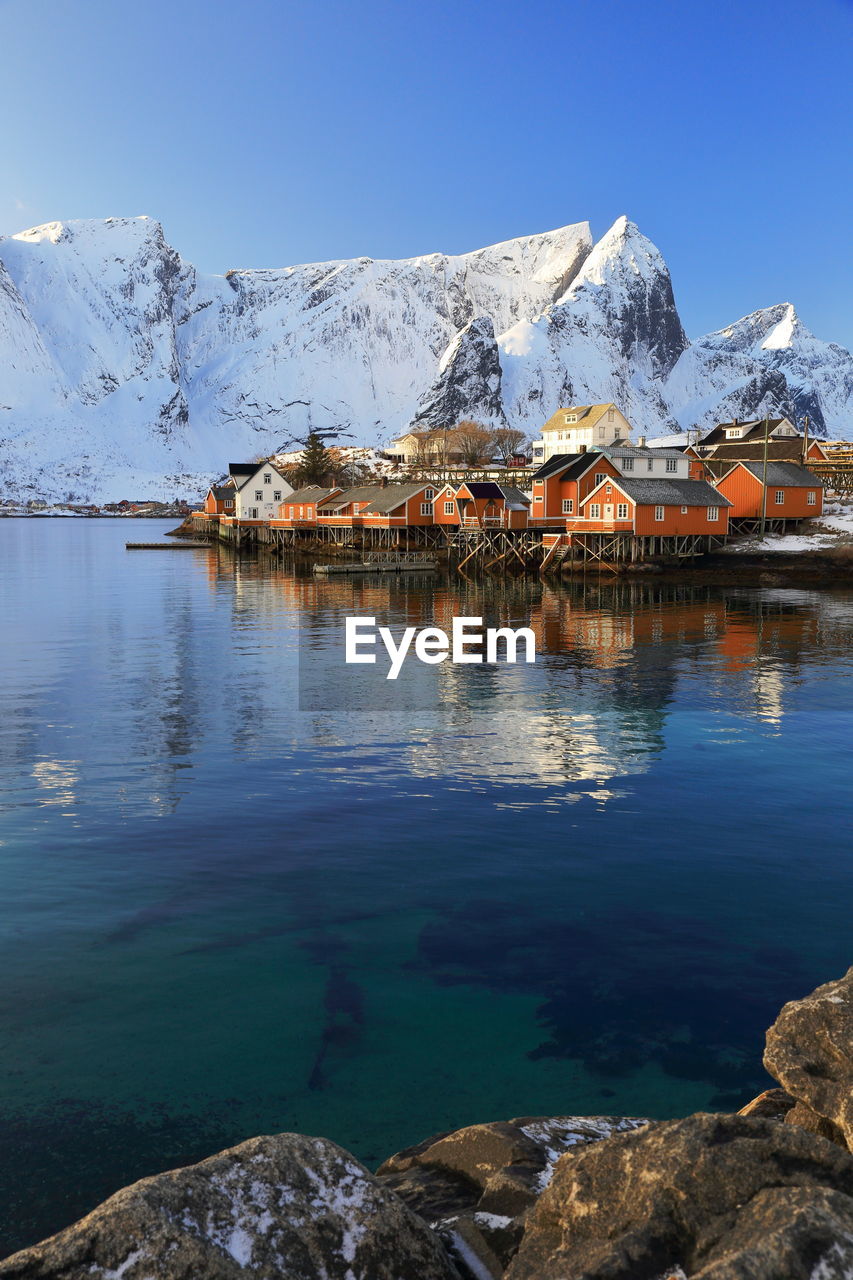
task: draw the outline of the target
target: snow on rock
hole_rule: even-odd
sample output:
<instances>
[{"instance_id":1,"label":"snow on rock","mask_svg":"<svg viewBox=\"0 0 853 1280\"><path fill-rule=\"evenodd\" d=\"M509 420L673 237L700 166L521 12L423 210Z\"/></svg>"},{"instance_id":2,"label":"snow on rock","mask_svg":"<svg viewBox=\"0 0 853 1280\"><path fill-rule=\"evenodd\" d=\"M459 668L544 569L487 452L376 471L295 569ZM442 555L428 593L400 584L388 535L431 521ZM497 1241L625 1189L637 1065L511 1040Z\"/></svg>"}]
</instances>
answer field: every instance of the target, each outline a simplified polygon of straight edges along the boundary
<instances>
[{"instance_id":1,"label":"snow on rock","mask_svg":"<svg viewBox=\"0 0 853 1280\"><path fill-rule=\"evenodd\" d=\"M73 1280L84 1275L99 1280L153 1280L180 1275L216 1280L272 1280L459 1280L438 1237L348 1153L329 1141L292 1134L253 1139L193 1166L147 1178L115 1194L84 1219L47 1240L0 1262L0 1278L14 1280L38 1274L44 1280Z\"/></svg>"},{"instance_id":2,"label":"snow on rock","mask_svg":"<svg viewBox=\"0 0 853 1280\"><path fill-rule=\"evenodd\" d=\"M170 246L158 221L137 217L50 223L0 241L0 497L79 501L196 496L230 461L294 448L311 428L367 448L382 445L410 425L451 426L464 416L537 434L544 420L566 403L615 400L640 434L655 435L764 411L809 412L815 432L847 433L853 405L853 357L807 333L789 303L761 311L690 345L684 335L665 262L656 247L624 216L594 245L586 222L455 256L432 254L401 261L350 260L203 276Z\"/></svg>"}]
</instances>

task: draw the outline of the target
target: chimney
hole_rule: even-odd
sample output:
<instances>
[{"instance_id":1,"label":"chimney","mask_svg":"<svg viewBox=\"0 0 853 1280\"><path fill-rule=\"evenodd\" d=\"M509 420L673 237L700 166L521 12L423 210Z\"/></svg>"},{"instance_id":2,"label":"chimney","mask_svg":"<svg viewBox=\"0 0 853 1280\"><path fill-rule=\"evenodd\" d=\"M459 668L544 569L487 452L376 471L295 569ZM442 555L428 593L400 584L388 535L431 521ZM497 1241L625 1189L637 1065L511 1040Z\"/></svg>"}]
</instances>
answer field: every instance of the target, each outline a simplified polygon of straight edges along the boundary
<instances>
[{"instance_id":1,"label":"chimney","mask_svg":"<svg viewBox=\"0 0 853 1280\"><path fill-rule=\"evenodd\" d=\"M389 481L387 475L382 475L380 482L380 488L385 489L388 485Z\"/></svg>"},{"instance_id":2,"label":"chimney","mask_svg":"<svg viewBox=\"0 0 853 1280\"><path fill-rule=\"evenodd\" d=\"M642 435L638 437L638 448L646 448L646 435Z\"/></svg>"},{"instance_id":3,"label":"chimney","mask_svg":"<svg viewBox=\"0 0 853 1280\"><path fill-rule=\"evenodd\" d=\"M585 443L578 446L579 453L583 454L587 452L588 447Z\"/></svg>"}]
</instances>

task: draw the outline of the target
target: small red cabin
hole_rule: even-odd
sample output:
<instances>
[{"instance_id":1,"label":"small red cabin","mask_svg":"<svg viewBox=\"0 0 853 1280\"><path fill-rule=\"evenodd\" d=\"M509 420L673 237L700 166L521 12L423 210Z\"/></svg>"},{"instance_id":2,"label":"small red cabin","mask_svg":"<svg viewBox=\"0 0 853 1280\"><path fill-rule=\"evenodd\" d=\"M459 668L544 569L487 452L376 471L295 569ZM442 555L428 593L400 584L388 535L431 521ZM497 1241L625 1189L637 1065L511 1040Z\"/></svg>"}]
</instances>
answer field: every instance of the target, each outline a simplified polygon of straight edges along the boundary
<instances>
[{"instance_id":1,"label":"small red cabin","mask_svg":"<svg viewBox=\"0 0 853 1280\"><path fill-rule=\"evenodd\" d=\"M463 484L456 490L455 500L459 513L461 528L501 528L522 529L528 526L530 503L526 495L513 486L499 484L491 481L477 482L470 481Z\"/></svg>"},{"instance_id":2,"label":"small red cabin","mask_svg":"<svg viewBox=\"0 0 853 1280\"><path fill-rule=\"evenodd\" d=\"M566 527L569 532L625 532L644 537L657 536L727 535L730 501L706 481L686 479L630 479L621 477L604 480L581 501L581 517L566 517Z\"/></svg>"},{"instance_id":3,"label":"small red cabin","mask_svg":"<svg viewBox=\"0 0 853 1280\"><path fill-rule=\"evenodd\" d=\"M604 477L616 477L621 474L612 461L601 453L590 451L576 454L555 455L536 471L532 479L533 497L530 519L535 525L561 523L565 518L579 514L580 503Z\"/></svg>"},{"instance_id":4,"label":"small red cabin","mask_svg":"<svg viewBox=\"0 0 853 1280\"><path fill-rule=\"evenodd\" d=\"M818 516L822 513L824 482L803 466L788 462L767 461L765 486L765 464L751 461L737 463L716 481L717 490L732 502L731 517L737 519L752 519L797 520Z\"/></svg>"},{"instance_id":5,"label":"small red cabin","mask_svg":"<svg viewBox=\"0 0 853 1280\"><path fill-rule=\"evenodd\" d=\"M223 485L221 486L211 486L205 499L203 509L206 515L234 515L235 490L233 485Z\"/></svg>"}]
</instances>

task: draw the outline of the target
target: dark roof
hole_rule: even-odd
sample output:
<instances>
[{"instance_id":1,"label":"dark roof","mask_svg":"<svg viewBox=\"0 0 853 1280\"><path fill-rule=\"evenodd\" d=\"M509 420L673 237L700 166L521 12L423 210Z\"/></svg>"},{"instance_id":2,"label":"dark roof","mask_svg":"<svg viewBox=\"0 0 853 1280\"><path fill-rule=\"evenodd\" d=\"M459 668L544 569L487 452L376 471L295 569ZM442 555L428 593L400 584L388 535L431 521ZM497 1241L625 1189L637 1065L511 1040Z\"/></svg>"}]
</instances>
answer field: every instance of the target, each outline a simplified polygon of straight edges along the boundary
<instances>
[{"instance_id":1,"label":"dark roof","mask_svg":"<svg viewBox=\"0 0 853 1280\"><path fill-rule=\"evenodd\" d=\"M463 482L458 488L466 487L474 498L494 498L500 500L504 496L501 488L496 482L488 481L481 482Z\"/></svg>"},{"instance_id":2,"label":"dark roof","mask_svg":"<svg viewBox=\"0 0 853 1280\"><path fill-rule=\"evenodd\" d=\"M428 483L420 482L421 483L391 484L380 490L380 495L372 500L363 511L369 514L387 514L426 488L432 488L436 493L440 486Z\"/></svg>"},{"instance_id":3,"label":"dark roof","mask_svg":"<svg viewBox=\"0 0 853 1280\"><path fill-rule=\"evenodd\" d=\"M709 457L728 459L735 461L762 461L764 456L765 445L763 439L757 442L729 441L715 446ZM801 461L803 453L803 437L783 437L778 439L770 439L767 443L767 458L773 460L797 462Z\"/></svg>"},{"instance_id":4,"label":"dark roof","mask_svg":"<svg viewBox=\"0 0 853 1280\"><path fill-rule=\"evenodd\" d=\"M614 443L597 449L600 454L612 458L614 455L632 457L674 458L679 457L681 451L669 446L652 447L648 446L632 446L628 444Z\"/></svg>"},{"instance_id":5,"label":"dark roof","mask_svg":"<svg viewBox=\"0 0 853 1280\"><path fill-rule=\"evenodd\" d=\"M566 478L575 478L586 470L589 463L595 460L596 455L592 450L576 454L562 454L554 455L544 463L537 471L533 473L532 480L542 480L572 468Z\"/></svg>"},{"instance_id":6,"label":"dark roof","mask_svg":"<svg viewBox=\"0 0 853 1280\"><path fill-rule=\"evenodd\" d=\"M313 485L309 485L285 496L284 502L289 503L320 503L330 495L336 492L336 488L325 488Z\"/></svg>"},{"instance_id":7,"label":"dark roof","mask_svg":"<svg viewBox=\"0 0 853 1280\"><path fill-rule=\"evenodd\" d=\"M805 467L790 462L768 461L765 484L770 487L790 487L814 489L825 487L824 482ZM744 462L740 464L761 482L764 472L763 462Z\"/></svg>"},{"instance_id":8,"label":"dark roof","mask_svg":"<svg viewBox=\"0 0 853 1280\"><path fill-rule=\"evenodd\" d=\"M742 429L747 428L747 434L740 439L745 441L759 438L763 439L765 431L765 422L763 418L759 420L735 421L725 422L717 425L699 441L700 444L708 445L720 442L730 443L726 438L726 430L738 427ZM769 426L770 432L779 427L785 419L781 418L769 418Z\"/></svg>"},{"instance_id":9,"label":"dark roof","mask_svg":"<svg viewBox=\"0 0 853 1280\"><path fill-rule=\"evenodd\" d=\"M255 463L229 463L229 475L234 478L238 477L243 478L253 475L261 464Z\"/></svg>"},{"instance_id":10,"label":"dark roof","mask_svg":"<svg viewBox=\"0 0 853 1280\"><path fill-rule=\"evenodd\" d=\"M233 499L235 491L233 485L216 485L211 487L211 492L216 500L222 500Z\"/></svg>"},{"instance_id":11,"label":"dark roof","mask_svg":"<svg viewBox=\"0 0 853 1280\"><path fill-rule=\"evenodd\" d=\"M608 482L613 484L640 505L660 505L729 506L734 505L706 481L673 478L647 479L638 479L625 477L613 478L608 477ZM591 495L583 499L584 505Z\"/></svg>"}]
</instances>

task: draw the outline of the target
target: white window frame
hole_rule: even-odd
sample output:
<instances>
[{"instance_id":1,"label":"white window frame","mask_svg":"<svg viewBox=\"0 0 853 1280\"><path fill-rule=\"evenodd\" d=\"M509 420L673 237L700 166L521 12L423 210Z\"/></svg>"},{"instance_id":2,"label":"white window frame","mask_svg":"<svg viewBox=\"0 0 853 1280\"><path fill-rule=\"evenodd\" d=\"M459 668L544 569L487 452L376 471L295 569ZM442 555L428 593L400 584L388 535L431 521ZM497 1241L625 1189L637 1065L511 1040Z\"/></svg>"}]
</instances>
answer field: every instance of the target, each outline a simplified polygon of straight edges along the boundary
<instances>
[{"instance_id":1,"label":"white window frame","mask_svg":"<svg viewBox=\"0 0 853 1280\"><path fill-rule=\"evenodd\" d=\"M595 520L600 519L601 513L601 508L599 503L591 503L589 506L589 518Z\"/></svg>"},{"instance_id":2,"label":"white window frame","mask_svg":"<svg viewBox=\"0 0 853 1280\"><path fill-rule=\"evenodd\" d=\"M594 473L594 486L597 487L601 483L607 478L607 473Z\"/></svg>"},{"instance_id":3,"label":"white window frame","mask_svg":"<svg viewBox=\"0 0 853 1280\"><path fill-rule=\"evenodd\" d=\"M718 506L709 506L707 509L707 518L709 522L716 522L719 518L719 514L720 510Z\"/></svg>"},{"instance_id":4,"label":"white window frame","mask_svg":"<svg viewBox=\"0 0 853 1280\"><path fill-rule=\"evenodd\" d=\"M617 503L617 511L616 520L627 520L629 517L629 507L628 503Z\"/></svg>"},{"instance_id":5,"label":"white window frame","mask_svg":"<svg viewBox=\"0 0 853 1280\"><path fill-rule=\"evenodd\" d=\"M652 472L654 468L654 460L651 456L647 460L647 468L648 472Z\"/></svg>"},{"instance_id":6,"label":"white window frame","mask_svg":"<svg viewBox=\"0 0 853 1280\"><path fill-rule=\"evenodd\" d=\"M433 504L430 502L420 502L420 512L421 516L433 516Z\"/></svg>"},{"instance_id":7,"label":"white window frame","mask_svg":"<svg viewBox=\"0 0 853 1280\"><path fill-rule=\"evenodd\" d=\"M567 515L572 515L574 511L574 501L571 497L567 499L562 499L562 514Z\"/></svg>"},{"instance_id":8,"label":"white window frame","mask_svg":"<svg viewBox=\"0 0 853 1280\"><path fill-rule=\"evenodd\" d=\"M812 491L807 491L807 504L812 506L816 505L816 491L810 490Z\"/></svg>"},{"instance_id":9,"label":"white window frame","mask_svg":"<svg viewBox=\"0 0 853 1280\"><path fill-rule=\"evenodd\" d=\"M784 505L785 494L783 489L777 489L775 492L775 499L774 501L775 505Z\"/></svg>"},{"instance_id":10,"label":"white window frame","mask_svg":"<svg viewBox=\"0 0 853 1280\"><path fill-rule=\"evenodd\" d=\"M271 473L264 473L263 480L263 484L267 485L272 483L272 477Z\"/></svg>"},{"instance_id":11,"label":"white window frame","mask_svg":"<svg viewBox=\"0 0 853 1280\"><path fill-rule=\"evenodd\" d=\"M263 490L255 490L255 502L263 502Z\"/></svg>"},{"instance_id":12,"label":"white window frame","mask_svg":"<svg viewBox=\"0 0 853 1280\"><path fill-rule=\"evenodd\" d=\"M667 473L677 473L677 459L668 458L664 461L666 461L666 465L665 469Z\"/></svg>"},{"instance_id":13,"label":"white window frame","mask_svg":"<svg viewBox=\"0 0 853 1280\"><path fill-rule=\"evenodd\" d=\"M273 493L273 501L282 501L282 490L275 490Z\"/></svg>"},{"instance_id":14,"label":"white window frame","mask_svg":"<svg viewBox=\"0 0 853 1280\"><path fill-rule=\"evenodd\" d=\"M302 505L300 505L299 510L299 519L302 519L304 516L304 509Z\"/></svg>"},{"instance_id":15,"label":"white window frame","mask_svg":"<svg viewBox=\"0 0 853 1280\"><path fill-rule=\"evenodd\" d=\"M627 472L628 471L634 471L634 461L635 461L633 457L624 457L623 460L623 470Z\"/></svg>"},{"instance_id":16,"label":"white window frame","mask_svg":"<svg viewBox=\"0 0 853 1280\"><path fill-rule=\"evenodd\" d=\"M444 515L451 515L455 514L455 502L451 500L444 502Z\"/></svg>"},{"instance_id":17,"label":"white window frame","mask_svg":"<svg viewBox=\"0 0 853 1280\"><path fill-rule=\"evenodd\" d=\"M688 508L686 505L682 505L681 508L681 514L684 515L688 514Z\"/></svg>"},{"instance_id":18,"label":"white window frame","mask_svg":"<svg viewBox=\"0 0 853 1280\"><path fill-rule=\"evenodd\" d=\"M655 505L655 515L654 517L656 522L661 522L665 520L665 506L661 505Z\"/></svg>"},{"instance_id":19,"label":"white window frame","mask_svg":"<svg viewBox=\"0 0 853 1280\"><path fill-rule=\"evenodd\" d=\"M433 488L428 488L423 491L423 495L425 500L432 500L435 495Z\"/></svg>"}]
</instances>

